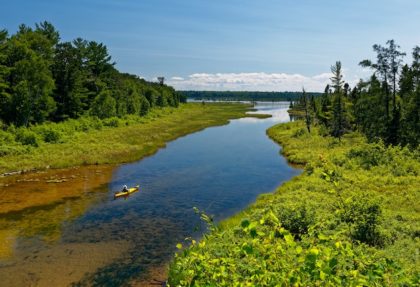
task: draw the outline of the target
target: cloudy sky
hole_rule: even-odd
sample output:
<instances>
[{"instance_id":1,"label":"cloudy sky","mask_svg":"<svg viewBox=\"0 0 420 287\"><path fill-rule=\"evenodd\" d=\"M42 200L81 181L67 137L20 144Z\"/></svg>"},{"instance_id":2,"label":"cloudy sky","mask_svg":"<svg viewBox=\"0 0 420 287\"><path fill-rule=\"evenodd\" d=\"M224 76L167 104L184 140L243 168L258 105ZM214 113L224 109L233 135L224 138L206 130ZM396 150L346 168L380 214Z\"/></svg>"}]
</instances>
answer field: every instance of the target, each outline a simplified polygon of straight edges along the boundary
<instances>
[{"instance_id":1,"label":"cloudy sky","mask_svg":"<svg viewBox=\"0 0 420 287\"><path fill-rule=\"evenodd\" d=\"M354 0L350 1L324 0L116 0L75 0L71 1L35 0L1 0L0 27L15 32L19 24L24 23L29 25L46 20L52 22L61 33L61 38L65 41L80 37L106 44L119 70L139 75L149 80L164 75L168 83L179 89L212 90L250 90L273 91L300 90L303 86L309 91L322 91L329 80L329 68L337 59L342 62L346 79L351 85L370 74L357 66L360 59L375 58L371 48L374 43L383 44L389 39L393 39L409 54L414 45L420 45L420 0Z\"/></svg>"}]
</instances>

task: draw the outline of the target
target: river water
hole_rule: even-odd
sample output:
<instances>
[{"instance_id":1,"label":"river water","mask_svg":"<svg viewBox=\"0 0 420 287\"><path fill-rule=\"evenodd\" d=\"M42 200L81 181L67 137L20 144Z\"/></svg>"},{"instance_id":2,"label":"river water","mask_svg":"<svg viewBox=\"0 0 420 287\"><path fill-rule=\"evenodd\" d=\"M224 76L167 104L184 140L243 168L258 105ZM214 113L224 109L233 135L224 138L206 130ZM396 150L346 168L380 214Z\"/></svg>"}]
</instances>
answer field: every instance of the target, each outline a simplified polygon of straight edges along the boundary
<instances>
[{"instance_id":1,"label":"river water","mask_svg":"<svg viewBox=\"0 0 420 287\"><path fill-rule=\"evenodd\" d=\"M265 119L245 118L231 121L228 125L210 128L175 140L154 155L136 162L115 167L105 166L78 168L60 171L50 171L7 179L0 188L0 286L98 286L151 285L165 279L166 265L176 250L175 245L190 236L199 237L204 231L198 217L193 210L193 206L214 217L216 221L229 217L252 203L259 194L274 191L277 186L298 174L299 170L291 167L279 153L280 147L266 136L266 129L276 123L289 121L286 103L257 103L258 113L268 113L274 117ZM114 200L112 194L126 184L130 186L140 184L140 191L126 198Z\"/></svg>"}]
</instances>

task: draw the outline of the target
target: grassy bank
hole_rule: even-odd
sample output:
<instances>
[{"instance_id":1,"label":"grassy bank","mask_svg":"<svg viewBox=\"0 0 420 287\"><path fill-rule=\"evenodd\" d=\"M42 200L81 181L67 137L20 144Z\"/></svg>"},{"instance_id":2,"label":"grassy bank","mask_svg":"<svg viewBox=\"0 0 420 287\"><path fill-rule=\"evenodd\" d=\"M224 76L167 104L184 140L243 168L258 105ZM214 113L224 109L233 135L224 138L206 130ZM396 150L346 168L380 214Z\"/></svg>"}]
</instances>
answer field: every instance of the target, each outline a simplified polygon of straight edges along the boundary
<instances>
[{"instance_id":1,"label":"grassy bank","mask_svg":"<svg viewBox=\"0 0 420 287\"><path fill-rule=\"evenodd\" d=\"M171 286L416 286L419 282L419 260L420 205L420 172L419 153L396 147L387 148L380 144L368 144L362 136L356 133L346 135L341 141L320 135L316 127L309 135L301 121L273 126L268 131L269 136L283 146L283 153L291 162L305 165L304 172L278 188L274 194L263 195L250 207L216 227L209 224L211 232L198 243L193 241L190 246L177 254L169 269L169 281Z\"/></svg>"},{"instance_id":2,"label":"grassy bank","mask_svg":"<svg viewBox=\"0 0 420 287\"><path fill-rule=\"evenodd\" d=\"M6 130L0 130L0 174L12 171L52 168L62 168L81 165L115 163L129 162L154 153L167 142L176 138L211 126L225 124L230 119L243 117L250 106L239 104L218 103L205 105L189 103L182 105L178 108L168 108L154 109L144 117L134 116L126 116L122 118L112 118L101 120L97 118L83 118L76 120L71 120L61 123L51 123L18 129L10 127Z\"/></svg>"}]
</instances>

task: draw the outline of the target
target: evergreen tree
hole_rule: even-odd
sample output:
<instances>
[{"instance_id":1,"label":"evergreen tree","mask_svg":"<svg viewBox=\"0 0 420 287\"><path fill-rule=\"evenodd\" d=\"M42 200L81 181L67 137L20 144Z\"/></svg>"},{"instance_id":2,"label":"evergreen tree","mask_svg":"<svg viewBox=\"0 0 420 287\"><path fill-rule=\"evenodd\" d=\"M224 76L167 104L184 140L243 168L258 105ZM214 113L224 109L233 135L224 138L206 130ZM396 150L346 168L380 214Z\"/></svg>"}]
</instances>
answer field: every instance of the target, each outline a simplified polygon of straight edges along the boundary
<instances>
[{"instance_id":1,"label":"evergreen tree","mask_svg":"<svg viewBox=\"0 0 420 287\"><path fill-rule=\"evenodd\" d=\"M310 109L310 105L309 100L304 88L302 90L302 100L305 113L305 122L307 129L309 133L311 132L310 125L311 127L312 119Z\"/></svg>"},{"instance_id":2,"label":"evergreen tree","mask_svg":"<svg viewBox=\"0 0 420 287\"><path fill-rule=\"evenodd\" d=\"M10 73L10 69L7 65L7 52L8 32L5 30L0 30L0 119L4 119L8 118L10 104L11 100L10 87L8 79Z\"/></svg>"},{"instance_id":3,"label":"evergreen tree","mask_svg":"<svg viewBox=\"0 0 420 287\"><path fill-rule=\"evenodd\" d=\"M331 108L330 91L330 87L328 84L325 88L324 93L321 95L320 100L320 109L318 109L316 114L317 116L318 121L326 127L328 127L331 119Z\"/></svg>"},{"instance_id":4,"label":"evergreen tree","mask_svg":"<svg viewBox=\"0 0 420 287\"><path fill-rule=\"evenodd\" d=\"M112 96L111 92L106 90L107 91L102 91L95 99L92 105L90 112L91 115L96 116L102 119L105 118L116 116L116 102L114 98Z\"/></svg>"},{"instance_id":5,"label":"evergreen tree","mask_svg":"<svg viewBox=\"0 0 420 287\"><path fill-rule=\"evenodd\" d=\"M68 118L77 118L83 114L87 103L88 90L84 86L85 77L84 76L82 56L80 55L80 51L69 42L57 44L55 53L54 62L52 69L56 86L54 92L54 98L57 104L57 110L54 119L61 120Z\"/></svg>"},{"instance_id":6,"label":"evergreen tree","mask_svg":"<svg viewBox=\"0 0 420 287\"><path fill-rule=\"evenodd\" d=\"M50 40L41 33L35 32L31 29L21 24L19 31L16 35L12 36L8 43L8 56L7 60L11 68L10 79L9 84L12 88L12 92L9 121L16 123L18 125L27 125L30 123L39 123L45 121L56 108L55 102L51 96L54 88L54 81L50 69L52 63L53 45Z\"/></svg>"},{"instance_id":7,"label":"evergreen tree","mask_svg":"<svg viewBox=\"0 0 420 287\"><path fill-rule=\"evenodd\" d=\"M345 117L344 104L342 97L343 97L343 90L342 88L344 83L342 74L341 69L341 62L337 61L335 65L331 67L331 71L333 75L331 78L332 85L334 89L332 108L332 112L333 112L332 116L331 127L331 135L340 139L345 132L346 121Z\"/></svg>"}]
</instances>

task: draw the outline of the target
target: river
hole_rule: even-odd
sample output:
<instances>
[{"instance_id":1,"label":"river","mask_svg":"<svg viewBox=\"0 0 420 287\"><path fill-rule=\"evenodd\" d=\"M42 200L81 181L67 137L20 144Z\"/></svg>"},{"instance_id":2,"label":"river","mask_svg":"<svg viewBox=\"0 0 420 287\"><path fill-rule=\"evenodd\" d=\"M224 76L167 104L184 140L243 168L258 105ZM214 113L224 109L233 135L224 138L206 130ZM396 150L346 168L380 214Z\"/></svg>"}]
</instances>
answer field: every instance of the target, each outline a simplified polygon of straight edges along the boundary
<instances>
[{"instance_id":1,"label":"river","mask_svg":"<svg viewBox=\"0 0 420 287\"><path fill-rule=\"evenodd\" d=\"M0 185L0 266L0 286L110 286L158 284L158 280L164 280L166 266L176 250L175 245L190 236L198 237L205 231L192 207L196 207L213 217L218 221L233 215L255 201L259 194L273 191L283 182L298 174L299 170L291 167L279 153L280 147L267 137L265 130L276 123L290 121L287 113L288 103L257 103L258 113L268 113L273 116L267 119L245 118L230 121L228 125L213 127L186 136L169 143L154 155L133 163L116 166L94 166L57 171L49 171L9 178ZM140 191L126 198L114 200L112 194L126 184L130 186L140 184Z\"/></svg>"}]
</instances>

